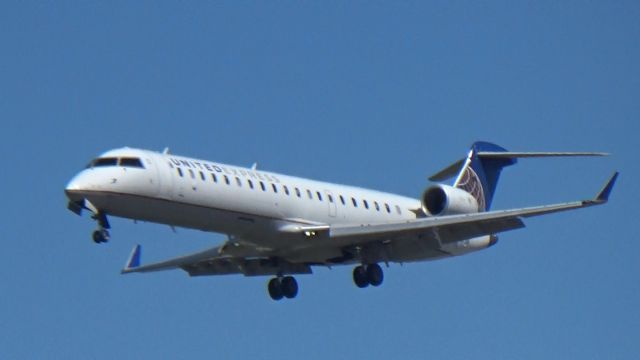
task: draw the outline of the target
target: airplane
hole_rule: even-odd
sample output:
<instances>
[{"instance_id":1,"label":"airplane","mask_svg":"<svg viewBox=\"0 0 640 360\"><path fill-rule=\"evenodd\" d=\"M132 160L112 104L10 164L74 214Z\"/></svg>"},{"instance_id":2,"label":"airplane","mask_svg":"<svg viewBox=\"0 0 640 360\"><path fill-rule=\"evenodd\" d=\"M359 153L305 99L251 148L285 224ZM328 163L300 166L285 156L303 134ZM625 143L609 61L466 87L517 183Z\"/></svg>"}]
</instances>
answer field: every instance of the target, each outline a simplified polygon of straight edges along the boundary
<instances>
[{"instance_id":1,"label":"airplane","mask_svg":"<svg viewBox=\"0 0 640 360\"><path fill-rule=\"evenodd\" d=\"M428 178L437 183L427 187L419 199L357 187L305 179L261 170L256 165L246 168L170 154L168 150L159 152L125 147L105 152L92 161L68 183L65 189L69 209L80 216L85 209L97 223L92 241L102 244L110 239L108 217L112 216L224 234L229 238L222 244L196 253L146 265L141 265L141 246L136 244L121 272L125 274L181 269L193 276L240 274L247 276L271 276L266 288L272 300L296 298L299 288L295 275L311 274L313 266L353 265L353 282L359 288L382 285L384 275L380 264L417 262L458 256L489 248L497 243L499 233L524 227L525 218L603 204L607 202L618 175L616 171L593 199L540 206L502 210L491 210L492 201L502 169L515 164L521 158L580 156L603 156L609 154L594 152L511 152L491 142L474 142L466 156ZM451 186L441 183L455 177Z\"/></svg>"}]
</instances>

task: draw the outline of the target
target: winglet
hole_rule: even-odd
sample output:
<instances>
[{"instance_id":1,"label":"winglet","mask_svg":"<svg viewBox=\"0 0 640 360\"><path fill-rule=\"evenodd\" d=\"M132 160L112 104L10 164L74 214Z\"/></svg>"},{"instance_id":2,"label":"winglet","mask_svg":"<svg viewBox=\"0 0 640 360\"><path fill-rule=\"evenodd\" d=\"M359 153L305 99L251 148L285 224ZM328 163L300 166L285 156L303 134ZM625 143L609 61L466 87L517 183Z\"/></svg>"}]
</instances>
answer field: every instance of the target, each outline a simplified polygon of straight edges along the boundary
<instances>
[{"instance_id":1,"label":"winglet","mask_svg":"<svg viewBox=\"0 0 640 360\"><path fill-rule=\"evenodd\" d=\"M594 200L599 203L603 203L607 202L610 194L614 186L616 181L619 174L620 173L616 171L598 194Z\"/></svg>"},{"instance_id":2,"label":"winglet","mask_svg":"<svg viewBox=\"0 0 640 360\"><path fill-rule=\"evenodd\" d=\"M140 266L141 248L141 247L138 243L133 249L124 268L122 269L121 273L127 273L132 272L136 268Z\"/></svg>"}]
</instances>

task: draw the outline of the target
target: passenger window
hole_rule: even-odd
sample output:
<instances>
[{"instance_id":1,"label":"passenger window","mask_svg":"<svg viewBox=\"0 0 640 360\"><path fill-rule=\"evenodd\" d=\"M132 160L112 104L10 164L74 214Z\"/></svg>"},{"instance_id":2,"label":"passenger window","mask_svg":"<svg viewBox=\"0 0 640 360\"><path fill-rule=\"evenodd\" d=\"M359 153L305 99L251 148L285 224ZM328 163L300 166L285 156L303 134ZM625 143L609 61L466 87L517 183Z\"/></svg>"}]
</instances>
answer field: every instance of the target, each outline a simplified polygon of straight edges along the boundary
<instances>
[{"instance_id":1,"label":"passenger window","mask_svg":"<svg viewBox=\"0 0 640 360\"><path fill-rule=\"evenodd\" d=\"M202 171L198 172L200 173L201 180L204 181L205 181L205 176L203 172Z\"/></svg>"},{"instance_id":2,"label":"passenger window","mask_svg":"<svg viewBox=\"0 0 640 360\"><path fill-rule=\"evenodd\" d=\"M363 203L365 208L368 209L369 209L369 206L367 200L364 200L363 198Z\"/></svg>"},{"instance_id":3,"label":"passenger window","mask_svg":"<svg viewBox=\"0 0 640 360\"><path fill-rule=\"evenodd\" d=\"M346 205L345 202L345 200L343 196L341 195L339 195L340 200L342 204L342 205Z\"/></svg>"},{"instance_id":4,"label":"passenger window","mask_svg":"<svg viewBox=\"0 0 640 360\"><path fill-rule=\"evenodd\" d=\"M299 189L296 187L295 190L296 196L300 198L301 197L301 193Z\"/></svg>"},{"instance_id":5,"label":"passenger window","mask_svg":"<svg viewBox=\"0 0 640 360\"><path fill-rule=\"evenodd\" d=\"M266 188L264 182L260 181L260 184L262 191L266 191Z\"/></svg>"},{"instance_id":6,"label":"passenger window","mask_svg":"<svg viewBox=\"0 0 640 360\"><path fill-rule=\"evenodd\" d=\"M378 201L374 201L374 204L376 211L380 211L380 207L378 203L376 202Z\"/></svg>"},{"instance_id":7,"label":"passenger window","mask_svg":"<svg viewBox=\"0 0 640 360\"><path fill-rule=\"evenodd\" d=\"M313 197L311 192L308 188L306 191L309 198L309 199L313 199Z\"/></svg>"},{"instance_id":8,"label":"passenger window","mask_svg":"<svg viewBox=\"0 0 640 360\"><path fill-rule=\"evenodd\" d=\"M189 172L192 179L195 179L195 175L193 170L191 169L189 169Z\"/></svg>"},{"instance_id":9,"label":"passenger window","mask_svg":"<svg viewBox=\"0 0 640 360\"><path fill-rule=\"evenodd\" d=\"M240 178L239 177L235 177L237 185L240 187L242 186L242 183Z\"/></svg>"},{"instance_id":10,"label":"passenger window","mask_svg":"<svg viewBox=\"0 0 640 360\"><path fill-rule=\"evenodd\" d=\"M399 214L401 214L401 208L397 205L395 205L396 212Z\"/></svg>"},{"instance_id":11,"label":"passenger window","mask_svg":"<svg viewBox=\"0 0 640 360\"><path fill-rule=\"evenodd\" d=\"M247 179L248 184L251 190L252 189L254 188L253 182L249 179Z\"/></svg>"},{"instance_id":12,"label":"passenger window","mask_svg":"<svg viewBox=\"0 0 640 360\"><path fill-rule=\"evenodd\" d=\"M330 203L333 203L334 201L332 195L328 194L327 195L328 198Z\"/></svg>"},{"instance_id":13,"label":"passenger window","mask_svg":"<svg viewBox=\"0 0 640 360\"><path fill-rule=\"evenodd\" d=\"M276 185L272 183L271 186L272 184L272 188L274 193L278 193L278 191Z\"/></svg>"},{"instance_id":14,"label":"passenger window","mask_svg":"<svg viewBox=\"0 0 640 360\"><path fill-rule=\"evenodd\" d=\"M357 208L357 203L356 199L352 197L351 200L352 200L353 206Z\"/></svg>"},{"instance_id":15,"label":"passenger window","mask_svg":"<svg viewBox=\"0 0 640 360\"><path fill-rule=\"evenodd\" d=\"M217 176L213 173L211 173L211 175L213 182L217 183L218 181Z\"/></svg>"},{"instance_id":16,"label":"passenger window","mask_svg":"<svg viewBox=\"0 0 640 360\"><path fill-rule=\"evenodd\" d=\"M385 207L387 212L390 213L391 213L391 211L389 206L386 202L384 205Z\"/></svg>"},{"instance_id":17,"label":"passenger window","mask_svg":"<svg viewBox=\"0 0 640 360\"><path fill-rule=\"evenodd\" d=\"M322 197L320 192L318 191L316 191L316 192L318 199L318 200L322 201Z\"/></svg>"},{"instance_id":18,"label":"passenger window","mask_svg":"<svg viewBox=\"0 0 640 360\"><path fill-rule=\"evenodd\" d=\"M222 176L224 177L224 180L227 185L230 185L230 181L227 175Z\"/></svg>"},{"instance_id":19,"label":"passenger window","mask_svg":"<svg viewBox=\"0 0 640 360\"><path fill-rule=\"evenodd\" d=\"M121 158L120 161L120 165L124 167L144 168L143 164L139 158Z\"/></svg>"},{"instance_id":20,"label":"passenger window","mask_svg":"<svg viewBox=\"0 0 640 360\"><path fill-rule=\"evenodd\" d=\"M178 166L177 171L180 177L183 177L183 173L181 167L180 169Z\"/></svg>"},{"instance_id":21,"label":"passenger window","mask_svg":"<svg viewBox=\"0 0 640 360\"><path fill-rule=\"evenodd\" d=\"M283 185L283 188L286 195L289 195L289 190L287 186L285 185Z\"/></svg>"}]
</instances>

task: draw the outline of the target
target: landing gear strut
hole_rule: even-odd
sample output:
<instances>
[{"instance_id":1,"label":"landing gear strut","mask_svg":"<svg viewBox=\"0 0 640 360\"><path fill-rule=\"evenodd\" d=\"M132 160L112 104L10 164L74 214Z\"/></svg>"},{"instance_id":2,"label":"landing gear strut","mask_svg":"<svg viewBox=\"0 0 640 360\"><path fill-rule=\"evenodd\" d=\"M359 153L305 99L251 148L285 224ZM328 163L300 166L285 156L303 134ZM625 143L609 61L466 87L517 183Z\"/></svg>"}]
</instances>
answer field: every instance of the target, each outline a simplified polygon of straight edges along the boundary
<instances>
[{"instance_id":1,"label":"landing gear strut","mask_svg":"<svg viewBox=\"0 0 640 360\"><path fill-rule=\"evenodd\" d=\"M383 271L379 265L374 263L374 264L365 265L361 265L354 268L353 273L353 279L356 286L360 288L364 288L369 285L376 286L376 287L382 284L384 277Z\"/></svg>"},{"instance_id":2,"label":"landing gear strut","mask_svg":"<svg viewBox=\"0 0 640 360\"><path fill-rule=\"evenodd\" d=\"M271 298L276 301L280 300L284 297L289 299L296 298L298 291L298 286L297 282L294 277L290 276L283 277L276 277L271 279L268 284L268 291Z\"/></svg>"}]
</instances>

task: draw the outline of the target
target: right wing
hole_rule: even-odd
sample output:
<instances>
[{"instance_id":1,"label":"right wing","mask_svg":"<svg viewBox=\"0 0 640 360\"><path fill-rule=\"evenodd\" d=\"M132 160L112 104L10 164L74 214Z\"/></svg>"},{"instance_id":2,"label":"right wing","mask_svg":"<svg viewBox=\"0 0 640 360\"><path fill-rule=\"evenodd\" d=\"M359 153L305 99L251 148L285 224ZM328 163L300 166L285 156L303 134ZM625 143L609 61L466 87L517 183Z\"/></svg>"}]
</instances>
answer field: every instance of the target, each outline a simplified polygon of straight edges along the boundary
<instances>
[{"instance_id":1,"label":"right wing","mask_svg":"<svg viewBox=\"0 0 640 360\"><path fill-rule=\"evenodd\" d=\"M248 276L287 274L306 274L311 273L311 267L305 264L294 264L281 259L273 260L266 257L257 257L258 250L250 247L235 248L229 251L226 250L228 246L234 246L226 244L188 255L146 265L140 266L141 248L140 244L135 246L125 266L120 273L124 274L138 272L150 272L177 269L181 269L188 272L190 276L213 275L240 274Z\"/></svg>"}]
</instances>

